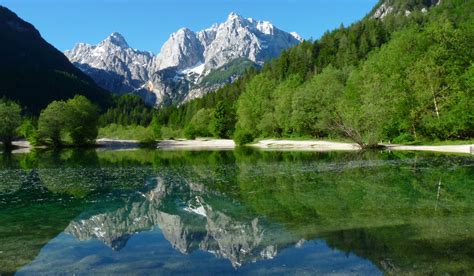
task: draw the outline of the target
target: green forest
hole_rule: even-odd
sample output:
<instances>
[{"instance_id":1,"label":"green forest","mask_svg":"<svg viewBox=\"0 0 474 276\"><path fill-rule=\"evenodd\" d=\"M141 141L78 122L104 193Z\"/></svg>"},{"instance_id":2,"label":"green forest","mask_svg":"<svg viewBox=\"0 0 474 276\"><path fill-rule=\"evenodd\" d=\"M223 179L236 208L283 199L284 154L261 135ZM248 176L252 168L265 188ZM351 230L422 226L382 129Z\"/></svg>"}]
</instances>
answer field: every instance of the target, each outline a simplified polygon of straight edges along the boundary
<instances>
[{"instance_id":1,"label":"green forest","mask_svg":"<svg viewBox=\"0 0 474 276\"><path fill-rule=\"evenodd\" d=\"M425 12L418 10L407 16L394 12L383 19L372 19L373 12L362 20L348 27L343 26L325 34L318 40L305 42L282 53L280 57L268 63L259 71L251 67L241 79L199 99L194 100L178 107L174 106L159 111L157 123L167 128L179 130L188 138L199 136L232 137L241 145L259 138L270 137L348 138L364 147L372 147L383 141L399 143L408 143L416 141L461 140L474 138L474 48L474 19L474 2L462 0L447 0ZM393 4L400 11L409 8L415 9L421 5L415 1L398 1ZM217 131L216 124L222 128Z\"/></svg>"}]
</instances>

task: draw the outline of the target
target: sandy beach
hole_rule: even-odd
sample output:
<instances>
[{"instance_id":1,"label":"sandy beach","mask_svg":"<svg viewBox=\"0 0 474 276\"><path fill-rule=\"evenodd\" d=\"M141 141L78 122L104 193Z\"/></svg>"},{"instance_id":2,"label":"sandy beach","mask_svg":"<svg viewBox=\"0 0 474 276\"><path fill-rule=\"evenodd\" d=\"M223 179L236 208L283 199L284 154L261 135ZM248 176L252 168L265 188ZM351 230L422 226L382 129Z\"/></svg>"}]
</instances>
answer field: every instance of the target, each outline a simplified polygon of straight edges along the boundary
<instances>
[{"instance_id":1,"label":"sandy beach","mask_svg":"<svg viewBox=\"0 0 474 276\"><path fill-rule=\"evenodd\" d=\"M315 140L304 140L300 141L292 140L273 140L271 139L267 140L262 140L250 146L265 150L285 150L316 151L351 151L360 150L360 148L357 144L353 143L346 143L334 142Z\"/></svg>"},{"instance_id":2,"label":"sandy beach","mask_svg":"<svg viewBox=\"0 0 474 276\"><path fill-rule=\"evenodd\" d=\"M12 152L14 154L29 153L33 147L31 145L28 141L24 140L18 140L20 141L15 141L11 143L16 147Z\"/></svg>"},{"instance_id":3,"label":"sandy beach","mask_svg":"<svg viewBox=\"0 0 474 276\"><path fill-rule=\"evenodd\" d=\"M293 150L316 151L349 151L360 150L360 146L354 143L347 143L311 140L304 141L288 140L273 140L263 140L251 145L253 147L266 150ZM399 151L425 151L438 152L453 153L474 154L474 144L468 145L440 145L436 146L414 145L413 146L393 144L383 144L388 150Z\"/></svg>"},{"instance_id":4,"label":"sandy beach","mask_svg":"<svg viewBox=\"0 0 474 276\"><path fill-rule=\"evenodd\" d=\"M167 150L181 150L179 149L186 150L230 150L235 149L236 145L234 141L229 139L198 139L194 140L165 140L159 141L158 145L158 149Z\"/></svg>"},{"instance_id":5,"label":"sandy beach","mask_svg":"<svg viewBox=\"0 0 474 276\"><path fill-rule=\"evenodd\" d=\"M401 151L421 151L442 152L457 153L474 154L474 144L470 144L472 145L447 145L431 146L415 145L411 146L405 145L384 145L386 146L388 150Z\"/></svg>"}]
</instances>

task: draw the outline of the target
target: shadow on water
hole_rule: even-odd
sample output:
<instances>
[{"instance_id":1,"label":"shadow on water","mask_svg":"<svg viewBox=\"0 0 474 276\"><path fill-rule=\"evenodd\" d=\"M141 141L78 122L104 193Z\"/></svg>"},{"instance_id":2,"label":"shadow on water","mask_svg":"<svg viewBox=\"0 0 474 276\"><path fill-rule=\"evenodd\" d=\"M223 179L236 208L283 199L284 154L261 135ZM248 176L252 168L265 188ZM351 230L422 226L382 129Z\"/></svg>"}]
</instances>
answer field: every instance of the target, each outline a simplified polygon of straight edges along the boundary
<instances>
[{"instance_id":1,"label":"shadow on water","mask_svg":"<svg viewBox=\"0 0 474 276\"><path fill-rule=\"evenodd\" d=\"M283 273L293 272L320 273L473 273L474 267L474 161L471 157L429 154L374 152L351 153L267 152L248 150L202 152L138 150L134 151L70 150L54 152L38 151L21 155L4 155L0 161L0 271L25 273L58 272L174 272Z\"/></svg>"}]
</instances>

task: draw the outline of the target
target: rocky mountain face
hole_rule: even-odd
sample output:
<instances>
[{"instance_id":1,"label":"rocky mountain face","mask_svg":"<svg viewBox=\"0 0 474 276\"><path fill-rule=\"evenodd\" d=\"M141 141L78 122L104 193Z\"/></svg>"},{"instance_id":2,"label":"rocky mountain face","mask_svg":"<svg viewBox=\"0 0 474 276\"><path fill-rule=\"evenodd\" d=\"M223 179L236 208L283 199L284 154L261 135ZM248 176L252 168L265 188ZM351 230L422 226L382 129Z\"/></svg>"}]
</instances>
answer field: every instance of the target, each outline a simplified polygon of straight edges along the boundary
<instances>
[{"instance_id":1,"label":"rocky mountain face","mask_svg":"<svg viewBox=\"0 0 474 276\"><path fill-rule=\"evenodd\" d=\"M159 106L179 103L205 94L238 77L242 72L238 71L232 76L220 77L222 69L230 64L241 67L243 63L259 67L266 61L279 55L282 51L299 43L302 39L295 33L287 33L277 28L269 22L255 20L251 18L246 19L232 12L224 23L214 25L210 28L197 32L183 28L172 34L168 40L162 47L158 55L132 49L120 34L114 33L96 46L80 43L73 49L65 52L65 56L79 68L94 79L100 86L117 93L123 93L132 92L140 95L149 103ZM205 81L205 77L213 74L213 82Z\"/></svg>"},{"instance_id":2,"label":"rocky mountain face","mask_svg":"<svg viewBox=\"0 0 474 276\"><path fill-rule=\"evenodd\" d=\"M371 14L371 17L375 19L381 19L385 18L388 14L396 14L408 16L415 11L420 11L424 13L428 11L428 9L441 3L441 0L426 0L422 1L402 0L382 0L376 7Z\"/></svg>"},{"instance_id":3,"label":"rocky mountain face","mask_svg":"<svg viewBox=\"0 0 474 276\"><path fill-rule=\"evenodd\" d=\"M74 50L65 53L69 60L85 73L93 77L97 84L111 91L119 93L123 93L132 91L141 86L148 77L153 58L152 53L138 51L129 47L123 36L118 33L113 33L106 39L95 46L81 43L77 44Z\"/></svg>"}]
</instances>

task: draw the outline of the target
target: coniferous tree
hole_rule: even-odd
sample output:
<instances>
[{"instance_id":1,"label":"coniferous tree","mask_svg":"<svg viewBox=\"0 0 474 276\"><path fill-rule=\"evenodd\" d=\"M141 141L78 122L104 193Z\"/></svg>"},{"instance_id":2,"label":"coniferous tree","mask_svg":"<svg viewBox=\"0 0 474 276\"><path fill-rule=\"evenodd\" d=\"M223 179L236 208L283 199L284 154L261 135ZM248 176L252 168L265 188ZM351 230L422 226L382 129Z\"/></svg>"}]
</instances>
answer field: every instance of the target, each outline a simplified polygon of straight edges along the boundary
<instances>
[{"instance_id":1,"label":"coniferous tree","mask_svg":"<svg viewBox=\"0 0 474 276\"><path fill-rule=\"evenodd\" d=\"M234 131L236 118L235 112L232 107L225 103L221 101L216 106L211 123L211 128L214 135L219 138L230 138Z\"/></svg>"}]
</instances>

